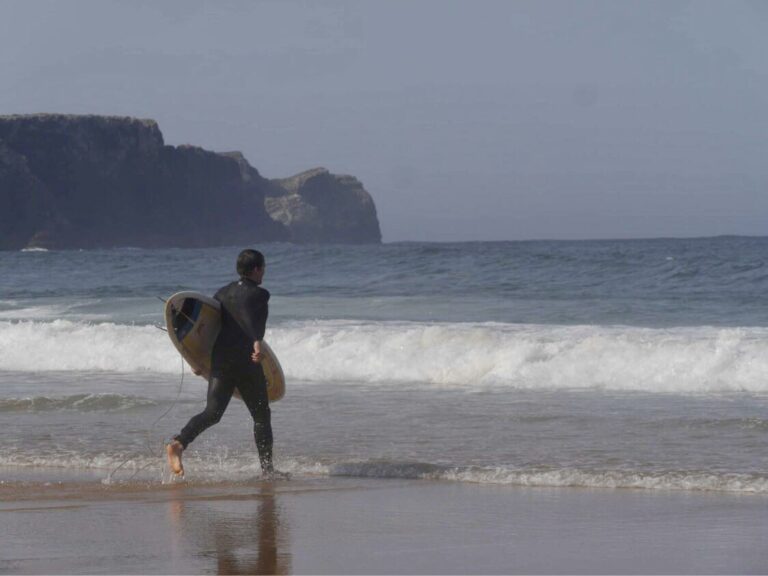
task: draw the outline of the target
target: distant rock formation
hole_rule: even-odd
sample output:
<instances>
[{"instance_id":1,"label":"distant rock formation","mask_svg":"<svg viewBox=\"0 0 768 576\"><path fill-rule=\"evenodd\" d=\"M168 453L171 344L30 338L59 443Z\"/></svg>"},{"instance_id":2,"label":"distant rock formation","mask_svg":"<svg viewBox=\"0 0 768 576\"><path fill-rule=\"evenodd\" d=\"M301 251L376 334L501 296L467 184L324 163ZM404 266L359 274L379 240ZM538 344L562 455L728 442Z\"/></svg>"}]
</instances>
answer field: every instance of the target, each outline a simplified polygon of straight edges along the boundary
<instances>
[{"instance_id":1,"label":"distant rock formation","mask_svg":"<svg viewBox=\"0 0 768 576\"><path fill-rule=\"evenodd\" d=\"M326 168L316 168L285 179L271 180L276 186L268 192L265 202L266 209L272 218L286 226L293 242L312 243L333 242L340 238L349 243L377 243L381 241L381 234L373 199L360 182L352 176L331 174Z\"/></svg>"},{"instance_id":2,"label":"distant rock formation","mask_svg":"<svg viewBox=\"0 0 768 576\"><path fill-rule=\"evenodd\" d=\"M325 176L340 183L321 198L313 186L308 194L302 186L294 193L279 183L295 179L272 182L262 177L240 153L216 153L192 146L167 146L155 121L121 117L40 114L16 116L0 116L0 249L18 249L26 247L81 248L125 246L148 247L195 247L276 241L353 242L379 242L381 237L370 195L342 184L346 177ZM294 216L288 207L273 217L264 204L295 195L328 222L313 221L312 227L323 232L312 236L294 222L305 222L300 213ZM372 211L374 220L364 220L370 231L366 237L347 219L354 218L353 203L360 202L359 217Z\"/></svg>"}]
</instances>

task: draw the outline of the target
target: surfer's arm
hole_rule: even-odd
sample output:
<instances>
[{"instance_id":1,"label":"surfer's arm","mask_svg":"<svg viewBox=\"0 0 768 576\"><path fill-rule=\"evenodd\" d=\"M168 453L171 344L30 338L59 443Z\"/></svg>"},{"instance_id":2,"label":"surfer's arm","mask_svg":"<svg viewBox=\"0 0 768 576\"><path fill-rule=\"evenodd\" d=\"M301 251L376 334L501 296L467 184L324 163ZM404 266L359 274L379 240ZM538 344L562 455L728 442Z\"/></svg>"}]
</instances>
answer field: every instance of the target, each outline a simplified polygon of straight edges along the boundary
<instances>
[{"instance_id":1,"label":"surfer's arm","mask_svg":"<svg viewBox=\"0 0 768 576\"><path fill-rule=\"evenodd\" d=\"M264 337L268 312L268 307L269 293L265 290L259 290L248 298L246 306L244 307L243 328L246 333L253 341L253 346L251 356L252 362L257 363L261 362L262 358L261 342Z\"/></svg>"},{"instance_id":2,"label":"surfer's arm","mask_svg":"<svg viewBox=\"0 0 768 576\"><path fill-rule=\"evenodd\" d=\"M267 303L270 296L262 294L267 291L262 291L248 298L241 315L242 322L241 326L249 338L255 342L263 340L265 332L267 316Z\"/></svg>"}]
</instances>

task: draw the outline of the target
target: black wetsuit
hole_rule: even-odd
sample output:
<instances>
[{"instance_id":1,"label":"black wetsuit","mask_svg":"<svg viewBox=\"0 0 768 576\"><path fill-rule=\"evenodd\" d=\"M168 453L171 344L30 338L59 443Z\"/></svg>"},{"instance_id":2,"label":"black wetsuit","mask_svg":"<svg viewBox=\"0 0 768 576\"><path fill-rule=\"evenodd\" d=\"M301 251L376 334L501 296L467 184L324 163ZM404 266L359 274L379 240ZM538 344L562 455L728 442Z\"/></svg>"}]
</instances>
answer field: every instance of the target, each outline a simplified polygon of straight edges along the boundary
<instances>
[{"instance_id":1,"label":"black wetsuit","mask_svg":"<svg viewBox=\"0 0 768 576\"><path fill-rule=\"evenodd\" d=\"M236 387L254 419L254 435L263 471L272 471L272 450L273 440L266 382L262 366L251 361L254 341L263 339L268 313L269 292L246 277L220 288L214 297L221 303L222 328L213 347L212 364L205 410L192 418L176 438L186 448L200 433L220 420L228 405Z\"/></svg>"}]
</instances>

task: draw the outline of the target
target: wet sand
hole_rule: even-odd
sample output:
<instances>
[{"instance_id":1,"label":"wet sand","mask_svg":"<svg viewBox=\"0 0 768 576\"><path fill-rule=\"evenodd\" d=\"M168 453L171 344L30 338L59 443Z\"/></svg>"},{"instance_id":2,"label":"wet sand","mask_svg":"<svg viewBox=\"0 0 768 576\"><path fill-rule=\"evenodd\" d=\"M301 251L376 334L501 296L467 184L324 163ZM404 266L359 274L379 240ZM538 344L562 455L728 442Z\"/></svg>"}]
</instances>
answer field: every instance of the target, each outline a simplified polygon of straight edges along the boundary
<instances>
[{"instance_id":1,"label":"wet sand","mask_svg":"<svg viewBox=\"0 0 768 576\"><path fill-rule=\"evenodd\" d=\"M17 479L0 483L0 522L2 526L1 573L40 574L259 574L538 573L768 573L768 497L707 493L569 489L541 489L442 482L345 478L311 478L276 482L255 481L237 484L161 484L103 485L97 482L71 479L44 484Z\"/></svg>"}]
</instances>

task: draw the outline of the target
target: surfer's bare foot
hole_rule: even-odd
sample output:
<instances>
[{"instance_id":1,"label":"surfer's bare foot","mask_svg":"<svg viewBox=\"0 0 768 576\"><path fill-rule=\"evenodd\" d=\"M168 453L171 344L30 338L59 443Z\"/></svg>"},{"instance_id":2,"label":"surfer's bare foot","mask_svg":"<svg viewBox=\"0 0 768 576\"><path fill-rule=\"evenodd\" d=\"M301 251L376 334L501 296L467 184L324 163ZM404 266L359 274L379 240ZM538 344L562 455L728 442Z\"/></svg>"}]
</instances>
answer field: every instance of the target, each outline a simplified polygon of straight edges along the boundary
<instances>
[{"instance_id":1,"label":"surfer's bare foot","mask_svg":"<svg viewBox=\"0 0 768 576\"><path fill-rule=\"evenodd\" d=\"M178 440L174 440L165 446L166 448L169 466L175 475L182 476L184 472L182 463L182 458L183 446Z\"/></svg>"},{"instance_id":2,"label":"surfer's bare foot","mask_svg":"<svg viewBox=\"0 0 768 576\"><path fill-rule=\"evenodd\" d=\"M291 478L291 474L287 472L284 472L272 469L262 472L262 478L266 480L288 480Z\"/></svg>"}]
</instances>

